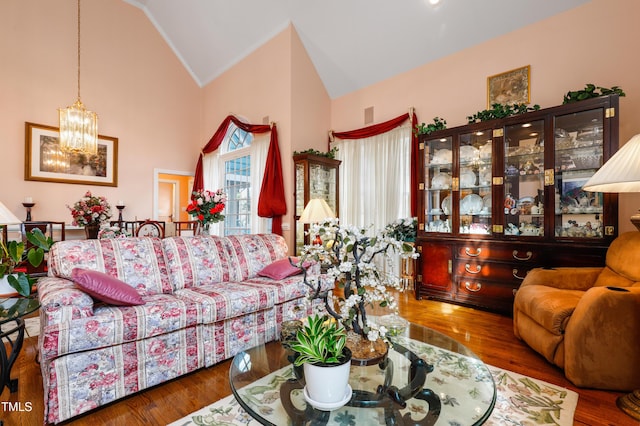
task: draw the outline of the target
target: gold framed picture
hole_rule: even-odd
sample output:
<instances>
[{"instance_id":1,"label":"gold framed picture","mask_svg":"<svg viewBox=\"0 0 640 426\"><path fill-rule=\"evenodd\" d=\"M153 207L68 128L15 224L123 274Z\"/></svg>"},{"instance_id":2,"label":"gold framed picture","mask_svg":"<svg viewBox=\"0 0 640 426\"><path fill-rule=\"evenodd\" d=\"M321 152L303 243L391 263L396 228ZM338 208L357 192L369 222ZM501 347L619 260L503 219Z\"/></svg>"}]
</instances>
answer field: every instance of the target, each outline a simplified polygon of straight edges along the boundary
<instances>
[{"instance_id":1,"label":"gold framed picture","mask_svg":"<svg viewBox=\"0 0 640 426\"><path fill-rule=\"evenodd\" d=\"M25 127L25 180L79 184L87 184L117 187L118 138L98 135L98 153L90 156L80 153L65 153L60 150L59 143L59 128L55 127L26 122Z\"/></svg>"},{"instance_id":2,"label":"gold framed picture","mask_svg":"<svg viewBox=\"0 0 640 426\"><path fill-rule=\"evenodd\" d=\"M530 73L531 65L522 67L491 76L487 77L487 108L489 109L495 104L509 105L518 104L530 104Z\"/></svg>"}]
</instances>

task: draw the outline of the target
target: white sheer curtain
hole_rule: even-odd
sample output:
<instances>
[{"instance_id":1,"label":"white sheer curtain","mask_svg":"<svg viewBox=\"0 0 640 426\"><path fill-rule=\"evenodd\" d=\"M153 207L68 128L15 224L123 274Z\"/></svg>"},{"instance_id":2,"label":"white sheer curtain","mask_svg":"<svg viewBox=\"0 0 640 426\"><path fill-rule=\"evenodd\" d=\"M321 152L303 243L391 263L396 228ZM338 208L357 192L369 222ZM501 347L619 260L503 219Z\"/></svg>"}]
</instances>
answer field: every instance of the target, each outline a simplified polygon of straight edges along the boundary
<instances>
[{"instance_id":1,"label":"white sheer curtain","mask_svg":"<svg viewBox=\"0 0 640 426\"><path fill-rule=\"evenodd\" d=\"M366 227L372 225L373 232L400 218L411 217L410 202L410 187L411 125L405 125L380 135L368 138L351 140L337 140L330 146L339 148L335 157L342 161L340 168L340 223ZM390 273L399 276L399 258L392 262Z\"/></svg>"},{"instance_id":2,"label":"white sheer curtain","mask_svg":"<svg viewBox=\"0 0 640 426\"><path fill-rule=\"evenodd\" d=\"M257 211L258 202L260 195L270 141L270 133L264 133L255 135L250 147L251 157L251 233L265 233L270 231L271 219L258 216Z\"/></svg>"},{"instance_id":3,"label":"white sheer curtain","mask_svg":"<svg viewBox=\"0 0 640 426\"><path fill-rule=\"evenodd\" d=\"M251 233L265 233L270 231L270 223L271 219L259 217L257 213L257 207L263 178L270 140L270 133L264 133L255 135L248 150L251 157ZM213 153L203 156L203 176L205 189L213 190L224 187L224 161L221 157L222 147ZM210 233L217 235L224 235L224 223L211 224ZM226 140L223 144L227 144Z\"/></svg>"},{"instance_id":4,"label":"white sheer curtain","mask_svg":"<svg viewBox=\"0 0 640 426\"><path fill-rule=\"evenodd\" d=\"M373 229L380 229L399 218L410 217L410 177L411 125L405 125L383 134L369 138L352 140L335 140L331 147L338 147L336 158L343 161L340 167L340 219L342 223L365 227L373 224Z\"/></svg>"}]
</instances>

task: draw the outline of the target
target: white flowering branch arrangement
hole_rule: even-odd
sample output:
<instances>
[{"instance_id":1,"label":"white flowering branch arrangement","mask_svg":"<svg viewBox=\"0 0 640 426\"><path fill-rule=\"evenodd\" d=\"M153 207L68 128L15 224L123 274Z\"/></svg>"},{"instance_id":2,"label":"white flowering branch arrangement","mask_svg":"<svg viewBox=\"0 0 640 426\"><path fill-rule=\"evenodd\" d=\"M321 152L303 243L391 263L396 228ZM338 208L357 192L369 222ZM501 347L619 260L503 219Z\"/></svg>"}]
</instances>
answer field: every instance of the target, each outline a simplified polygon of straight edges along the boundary
<instances>
[{"instance_id":1,"label":"white flowering branch arrangement","mask_svg":"<svg viewBox=\"0 0 640 426\"><path fill-rule=\"evenodd\" d=\"M326 311L346 328L372 341L384 337L386 330L367 318L366 308L375 306L386 307L394 311L398 310L395 299L387 290L389 287L401 290L399 277L384 272L380 264L385 262L391 271L391 262L393 254L406 258L418 258L413 245L400 241L392 236L389 229L380 230L372 237L369 228L361 228L340 224L338 219L329 219L322 223L310 225L309 235L320 235L323 245L307 245L303 248L299 264L304 270L304 283L314 291L310 298L324 298ZM344 289L344 297L334 298L331 290L322 291L320 278L307 278L306 269L301 265L311 260L318 262L326 269L326 278L335 283L337 287Z\"/></svg>"}]
</instances>

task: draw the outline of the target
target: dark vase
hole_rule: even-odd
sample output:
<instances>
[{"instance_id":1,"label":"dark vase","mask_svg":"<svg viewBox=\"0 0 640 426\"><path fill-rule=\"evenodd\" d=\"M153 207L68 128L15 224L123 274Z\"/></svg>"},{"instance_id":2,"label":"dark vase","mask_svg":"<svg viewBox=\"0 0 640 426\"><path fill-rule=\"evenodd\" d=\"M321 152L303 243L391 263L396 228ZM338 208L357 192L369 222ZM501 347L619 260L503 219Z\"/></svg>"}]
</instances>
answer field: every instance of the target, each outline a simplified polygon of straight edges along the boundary
<instances>
[{"instance_id":1,"label":"dark vase","mask_svg":"<svg viewBox=\"0 0 640 426\"><path fill-rule=\"evenodd\" d=\"M100 226L99 224L89 224L84 226L85 234L87 239L97 239Z\"/></svg>"}]
</instances>

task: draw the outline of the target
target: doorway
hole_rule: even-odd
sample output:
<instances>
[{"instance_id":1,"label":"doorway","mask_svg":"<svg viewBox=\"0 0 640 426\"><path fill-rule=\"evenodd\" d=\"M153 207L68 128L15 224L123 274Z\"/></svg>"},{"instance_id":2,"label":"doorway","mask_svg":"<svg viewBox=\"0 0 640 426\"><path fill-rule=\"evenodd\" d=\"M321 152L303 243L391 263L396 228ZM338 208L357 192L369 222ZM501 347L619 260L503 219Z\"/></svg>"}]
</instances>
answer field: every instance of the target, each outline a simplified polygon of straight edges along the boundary
<instances>
[{"instance_id":1,"label":"doorway","mask_svg":"<svg viewBox=\"0 0 640 426\"><path fill-rule=\"evenodd\" d=\"M191 219L185 210L189 202L194 180L194 176L193 172L180 171L160 169L154 169L153 219L166 222L165 228L168 233L172 234L173 226L169 224L174 221L187 221Z\"/></svg>"}]
</instances>

